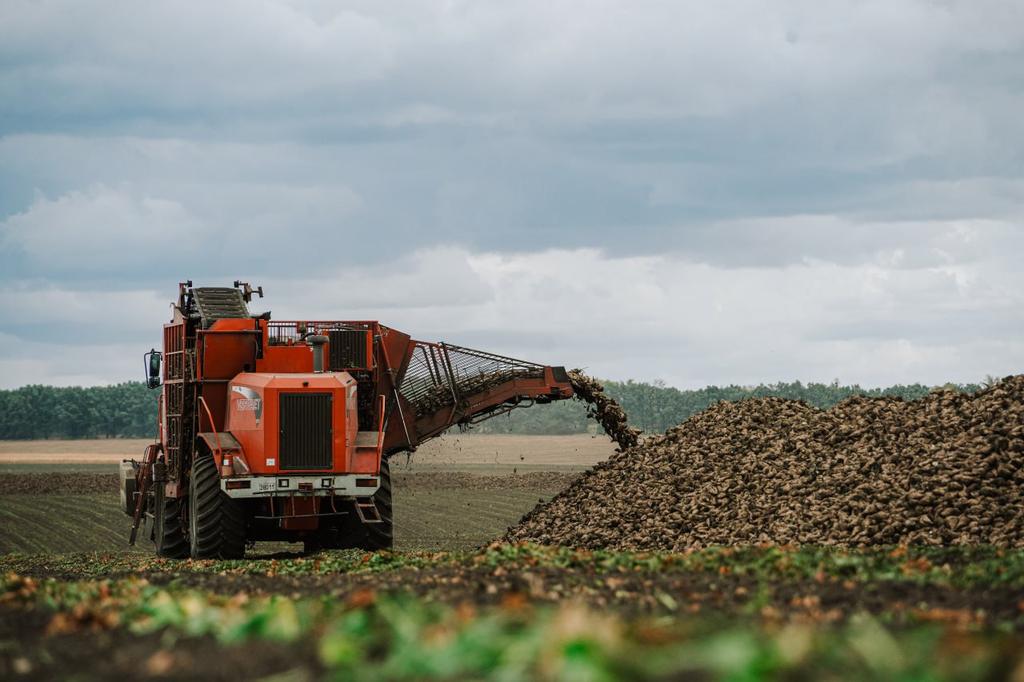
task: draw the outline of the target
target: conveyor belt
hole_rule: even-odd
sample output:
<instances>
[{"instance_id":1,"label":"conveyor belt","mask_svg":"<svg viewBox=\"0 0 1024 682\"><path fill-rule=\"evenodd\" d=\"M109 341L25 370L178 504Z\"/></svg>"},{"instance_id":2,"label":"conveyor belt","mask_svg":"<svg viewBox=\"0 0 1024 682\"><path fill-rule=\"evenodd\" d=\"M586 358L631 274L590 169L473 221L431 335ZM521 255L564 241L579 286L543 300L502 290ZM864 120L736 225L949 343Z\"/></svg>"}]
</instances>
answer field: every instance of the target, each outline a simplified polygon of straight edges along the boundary
<instances>
[{"instance_id":1,"label":"conveyor belt","mask_svg":"<svg viewBox=\"0 0 1024 682\"><path fill-rule=\"evenodd\" d=\"M400 389L405 398L412 403L417 417L433 413L462 399L519 378L540 378L544 376L544 366L490 353L448 344L434 344L415 342L416 346Z\"/></svg>"},{"instance_id":2,"label":"conveyor belt","mask_svg":"<svg viewBox=\"0 0 1024 682\"><path fill-rule=\"evenodd\" d=\"M249 311L241 293L238 289L226 287L202 287L191 289L193 298L204 328L209 327L215 320L229 318L249 318Z\"/></svg>"}]
</instances>

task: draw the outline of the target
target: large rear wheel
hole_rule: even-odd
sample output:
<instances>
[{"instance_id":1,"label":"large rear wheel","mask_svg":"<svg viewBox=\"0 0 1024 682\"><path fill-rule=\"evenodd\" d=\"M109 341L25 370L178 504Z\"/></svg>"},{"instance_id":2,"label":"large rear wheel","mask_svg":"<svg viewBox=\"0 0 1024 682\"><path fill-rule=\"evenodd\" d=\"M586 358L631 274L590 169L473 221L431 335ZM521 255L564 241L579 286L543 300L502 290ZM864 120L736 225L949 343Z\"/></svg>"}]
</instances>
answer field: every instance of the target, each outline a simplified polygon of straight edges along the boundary
<instances>
[{"instance_id":1,"label":"large rear wheel","mask_svg":"<svg viewBox=\"0 0 1024 682\"><path fill-rule=\"evenodd\" d=\"M187 558L189 554L189 544L185 536L181 517L182 505L182 499L169 498L165 497L162 483L156 483L156 488L154 492L154 515L153 538L157 556L166 558L179 559Z\"/></svg>"},{"instance_id":2,"label":"large rear wheel","mask_svg":"<svg viewBox=\"0 0 1024 682\"><path fill-rule=\"evenodd\" d=\"M226 559L243 558L245 549L246 537L246 520L244 512L240 505L220 489L220 478L213 458L209 453L199 452L192 468L189 498L189 540L191 557L199 559L214 558Z\"/></svg>"}]
</instances>

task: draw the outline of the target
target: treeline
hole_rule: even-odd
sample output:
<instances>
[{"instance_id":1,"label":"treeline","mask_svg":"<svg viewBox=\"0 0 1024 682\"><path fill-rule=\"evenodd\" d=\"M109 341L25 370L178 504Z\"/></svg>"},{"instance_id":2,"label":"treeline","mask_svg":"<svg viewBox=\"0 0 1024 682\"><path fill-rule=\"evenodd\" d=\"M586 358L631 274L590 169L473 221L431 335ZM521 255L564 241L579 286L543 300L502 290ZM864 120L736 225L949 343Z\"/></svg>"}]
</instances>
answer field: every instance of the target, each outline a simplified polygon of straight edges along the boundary
<instances>
[{"instance_id":1,"label":"treeline","mask_svg":"<svg viewBox=\"0 0 1024 682\"><path fill-rule=\"evenodd\" d=\"M32 385L13 390L0 390L0 439L18 439L130 437L151 437L155 434L158 391L150 391L142 382L127 382L111 386L83 387L60 387Z\"/></svg>"},{"instance_id":2,"label":"treeline","mask_svg":"<svg viewBox=\"0 0 1024 682\"><path fill-rule=\"evenodd\" d=\"M629 381L625 382L604 381L605 390L623 406L631 424L649 433L662 432L720 401L733 401L761 397L779 397L804 401L818 408L827 408L853 395L880 396L897 396L909 401L928 395L933 388L922 384L898 385L882 389L864 389L857 385L843 386L835 382L830 384L791 382L745 387L733 385L721 387L713 386L695 390L681 390L666 386L661 382L650 383ZM571 434L592 431L597 427L586 419L586 407L574 399L550 405L514 410L506 417L499 417L486 421L474 428L478 433ZM974 392L982 387L977 384L946 384L956 390Z\"/></svg>"},{"instance_id":3,"label":"treeline","mask_svg":"<svg viewBox=\"0 0 1024 682\"><path fill-rule=\"evenodd\" d=\"M0 439L90 438L111 437L149 437L155 434L157 391L151 391L138 381L110 386L82 388L33 385L13 390L0 390ZM932 387L917 384L879 389L864 389L858 386L796 382L744 387L739 386L709 387L697 390L679 390L660 383L606 381L605 386L609 394L622 404L633 424L647 432L661 432L718 402L772 396L803 400L816 407L827 408L852 395L897 396L910 400L926 396ZM597 427L586 419L586 407L577 400L513 410L509 415L488 420L472 428L476 433L568 434L593 432ZM973 392L981 386L970 384L952 386L956 389Z\"/></svg>"}]
</instances>

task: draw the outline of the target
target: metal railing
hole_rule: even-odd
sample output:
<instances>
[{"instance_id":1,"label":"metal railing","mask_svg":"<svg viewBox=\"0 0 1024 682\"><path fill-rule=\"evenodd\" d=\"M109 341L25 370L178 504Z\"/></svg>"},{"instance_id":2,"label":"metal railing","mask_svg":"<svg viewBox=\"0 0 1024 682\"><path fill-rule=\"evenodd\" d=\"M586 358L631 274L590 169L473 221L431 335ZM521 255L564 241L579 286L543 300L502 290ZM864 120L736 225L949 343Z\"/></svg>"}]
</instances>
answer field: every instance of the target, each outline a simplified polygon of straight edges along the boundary
<instances>
[{"instance_id":1,"label":"metal railing","mask_svg":"<svg viewBox=\"0 0 1024 682\"><path fill-rule=\"evenodd\" d=\"M373 323L369 322L310 321L271 321L268 325L268 338L270 345L284 345L288 343L298 343L306 336L313 334L324 334L336 330L350 330L367 331L373 329Z\"/></svg>"}]
</instances>

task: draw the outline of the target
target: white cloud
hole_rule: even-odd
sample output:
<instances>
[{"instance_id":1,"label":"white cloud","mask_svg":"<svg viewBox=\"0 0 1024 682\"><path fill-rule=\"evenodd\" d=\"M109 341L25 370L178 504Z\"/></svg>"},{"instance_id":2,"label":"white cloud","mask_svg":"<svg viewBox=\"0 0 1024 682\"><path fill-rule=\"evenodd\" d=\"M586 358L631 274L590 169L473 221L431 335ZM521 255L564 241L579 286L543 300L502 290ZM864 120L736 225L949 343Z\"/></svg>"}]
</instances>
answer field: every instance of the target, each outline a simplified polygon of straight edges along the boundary
<instances>
[{"instance_id":1,"label":"white cloud","mask_svg":"<svg viewBox=\"0 0 1024 682\"><path fill-rule=\"evenodd\" d=\"M159 326L170 317L170 295L152 290L105 291L59 288L55 285L34 283L15 285L0 288L0 310L7 321L7 327L32 331L32 340L50 340L56 342L81 342L86 339L119 340L137 340L149 336L159 339Z\"/></svg>"},{"instance_id":2,"label":"white cloud","mask_svg":"<svg viewBox=\"0 0 1024 682\"><path fill-rule=\"evenodd\" d=\"M440 339L551 364L582 365L607 378L660 378L679 386L787 380L841 381L873 386L904 382L978 381L987 374L1004 375L1024 369L1024 326L1018 313L1024 303L1024 276L1014 262L968 258L960 262L907 269L882 262L845 265L815 261L781 267L718 267L673 254L618 258L594 249L556 250L510 254L474 252L452 246L424 251L392 264L342 269L331 278L302 280L269 276L262 280L268 298L253 304L253 310L272 309L277 319L376 319L426 340ZM149 347L141 336L148 329L155 339L167 308L156 300L175 295L170 286L166 292L94 295L45 290L6 292L0 298L0 310L26 323L61 325L58 312L33 316L31 310L67 310L72 327L115 307L132 323L118 334L140 339L130 347L111 338L106 346L36 344L8 337L3 347L5 386L25 381L116 380L135 377L138 354ZM973 238L987 243L986 249L1016 248L1006 233L980 231ZM932 226L937 235L963 231L959 226Z\"/></svg>"},{"instance_id":3,"label":"white cloud","mask_svg":"<svg viewBox=\"0 0 1024 682\"><path fill-rule=\"evenodd\" d=\"M287 319L373 319L396 310L419 310L429 315L476 305L486 305L493 301L495 293L492 286L473 266L463 248L440 246L419 251L407 256L399 256L382 264L366 265L350 255L319 277L308 279L300 277L283 278L272 272L263 280L275 294L276 308L286 307L283 317Z\"/></svg>"},{"instance_id":4,"label":"white cloud","mask_svg":"<svg viewBox=\"0 0 1024 682\"><path fill-rule=\"evenodd\" d=\"M107 385L126 380L138 381L143 379L142 353L150 348L134 344L105 341L97 344L66 344L56 341L40 341L26 342L24 339L0 332L0 389L9 389L31 384L45 384L63 386Z\"/></svg>"},{"instance_id":5,"label":"white cloud","mask_svg":"<svg viewBox=\"0 0 1024 682\"><path fill-rule=\"evenodd\" d=\"M0 222L0 248L20 252L42 273L83 272L106 274L122 269L128 273L152 267L152 263L171 254L188 258L197 251L205 228L185 207L174 201L149 196L133 197L123 191L103 186L95 186L83 191L74 191L55 199L39 196L27 209Z\"/></svg>"},{"instance_id":6,"label":"white cloud","mask_svg":"<svg viewBox=\"0 0 1024 682\"><path fill-rule=\"evenodd\" d=\"M243 271L275 264L292 272L306 270L324 252L352 242L349 218L361 207L360 197L343 185L294 184L259 181L221 181L213 191L208 183L180 178L174 183L160 184L160 195L151 194L145 188L127 181L115 187L98 184L84 190L73 190L53 199L39 194L27 209L0 221L0 260L16 262L22 277L59 281L69 277L94 283L132 278L137 283L163 277L199 277L209 272ZM0 275L0 280L18 278L13 270Z\"/></svg>"}]
</instances>

